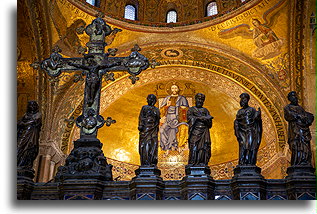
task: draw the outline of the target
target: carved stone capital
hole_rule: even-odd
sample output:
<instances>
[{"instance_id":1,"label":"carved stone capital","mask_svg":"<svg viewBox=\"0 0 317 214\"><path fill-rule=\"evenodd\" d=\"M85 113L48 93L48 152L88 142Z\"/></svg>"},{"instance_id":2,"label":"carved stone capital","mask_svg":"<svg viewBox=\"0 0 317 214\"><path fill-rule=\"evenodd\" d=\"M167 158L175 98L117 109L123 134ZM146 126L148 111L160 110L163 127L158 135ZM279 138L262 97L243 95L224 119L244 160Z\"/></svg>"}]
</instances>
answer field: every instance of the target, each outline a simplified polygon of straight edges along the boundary
<instances>
[{"instance_id":1,"label":"carved stone capital","mask_svg":"<svg viewBox=\"0 0 317 214\"><path fill-rule=\"evenodd\" d=\"M51 157L51 161L56 162L54 163L64 162L64 161L66 158L66 156L61 150L57 144L56 141L52 141L48 140L50 141L41 142L39 148L39 155L48 155Z\"/></svg>"}]
</instances>

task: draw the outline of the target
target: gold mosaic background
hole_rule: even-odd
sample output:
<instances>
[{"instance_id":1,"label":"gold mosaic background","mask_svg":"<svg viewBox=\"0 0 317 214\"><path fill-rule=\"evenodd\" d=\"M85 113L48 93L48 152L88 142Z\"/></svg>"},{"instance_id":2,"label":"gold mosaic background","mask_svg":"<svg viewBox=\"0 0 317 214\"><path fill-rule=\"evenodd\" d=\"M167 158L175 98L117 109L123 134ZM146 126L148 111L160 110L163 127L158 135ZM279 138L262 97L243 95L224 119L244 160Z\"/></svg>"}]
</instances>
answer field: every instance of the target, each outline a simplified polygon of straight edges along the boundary
<instances>
[{"instance_id":1,"label":"gold mosaic background","mask_svg":"<svg viewBox=\"0 0 317 214\"><path fill-rule=\"evenodd\" d=\"M169 94L165 91L159 91L157 86L159 85L163 88L175 81L177 75L177 83L185 94L185 85L189 85L193 94L200 92L206 95L205 107L209 109L211 115L215 117L211 131L212 147L212 156L209 164L212 169L214 178L221 179L231 178L233 167L237 164L238 146L234 135L233 122L236 113L239 108L239 95L245 91L242 87L227 79L219 75L196 68L185 68L171 67L166 68L151 69L140 75L140 80L135 86L131 86L128 78L123 78L119 80L114 84L105 87L102 94L101 108L103 109L102 116L106 118L110 116L118 122L109 127L104 127L99 130L98 134L99 138L104 145L103 148L104 153L110 160L110 162L119 163L130 169L128 171L121 167L116 167L116 172L119 177L124 180L134 176L134 169L139 164L138 145L138 132L137 128L139 112L142 106L146 104L146 96L152 92L163 97ZM162 171L162 176L166 179L181 179L184 175L184 168L187 163L188 150L181 152L174 151L167 153L159 150L159 167ZM260 107L264 110L263 115L264 129L263 140L261 145L258 164L263 167L277 153L276 142L276 134L270 130L274 129L272 121L259 102L253 97L249 104L255 107ZM72 140L77 139L80 131L76 130ZM271 177L268 173L265 177Z\"/></svg>"},{"instance_id":2,"label":"gold mosaic background","mask_svg":"<svg viewBox=\"0 0 317 214\"><path fill-rule=\"evenodd\" d=\"M258 159L258 164L266 178L283 178L289 162L289 151L286 142L286 124L283 118L283 106L287 104L286 94L293 89L300 91L302 104L312 112L315 108L315 102L308 101L315 97L314 84L315 72L314 67L315 59L311 55L311 41L316 41L308 26L313 1L267 0L252 0L227 13L210 20L195 24L191 23L172 27L152 27L106 16L105 19L112 28L119 28L124 31L111 35L107 38L108 48L119 48L118 56L127 56L135 43L139 44L142 49L141 53L150 59L155 59L158 63L157 67L144 72L140 75L140 80L133 86L125 73L116 73L116 81L112 83L104 81L101 104L102 117L110 116L117 120L116 124L100 129L98 137L104 144L103 150L110 163L114 165L114 177L120 180L128 180L132 178L139 163L137 148L138 141L137 118L142 105L146 104L145 99L148 93L156 93L162 96L167 92L157 90L157 84L168 84L172 81L179 82L183 88L188 84L197 92L206 93L206 106L214 117L214 125L211 130L212 148L211 168L214 179L229 179L232 175L232 170L237 163L237 144L233 131L233 122L236 112L239 108L238 98L239 94L246 91L251 94L251 106L262 108L265 127L263 139ZM75 57L82 56L77 52L84 50L88 37L80 32L80 28L93 20L99 9L91 6L80 0L60 0L26 1L18 1L18 30L17 55L18 107L17 118L21 118L28 100L34 99L39 101L43 113L44 123L41 136L41 154L50 153L56 164L61 165L72 148L72 141L78 138L78 130L74 124L74 119L80 114L83 94L83 81L73 83L73 74L63 74L59 80L48 78L40 71L35 70L28 64L48 58L51 48L57 45L62 49L62 54L66 57ZM183 154L170 153L176 157L167 158L160 152L160 169L165 180L180 179L184 174L184 166L187 156L185 150ZM296 48L301 44L299 38L294 36L303 34L298 26L305 26L305 48ZM255 39L254 35L260 30L273 32L273 39L263 35ZM123 1L108 1L101 8L120 6ZM224 4L230 1L222 1L220 11L227 11L232 5ZM224 74L207 66L209 64L231 72ZM189 15L200 20L200 9ZM294 18L303 13L308 14L305 21ZM141 11L144 21L152 17L145 11ZM154 22L161 21L162 17L158 14L152 18ZM113 9L113 15L119 15L122 11ZM259 21L259 27L254 24L255 18ZM299 66L303 63L305 58L305 69ZM191 1L181 1L185 6ZM312 144L314 152L315 136ZM184 17L187 10L182 11ZM305 74L306 80L301 79ZM306 90L303 84L307 84Z\"/></svg>"}]
</instances>

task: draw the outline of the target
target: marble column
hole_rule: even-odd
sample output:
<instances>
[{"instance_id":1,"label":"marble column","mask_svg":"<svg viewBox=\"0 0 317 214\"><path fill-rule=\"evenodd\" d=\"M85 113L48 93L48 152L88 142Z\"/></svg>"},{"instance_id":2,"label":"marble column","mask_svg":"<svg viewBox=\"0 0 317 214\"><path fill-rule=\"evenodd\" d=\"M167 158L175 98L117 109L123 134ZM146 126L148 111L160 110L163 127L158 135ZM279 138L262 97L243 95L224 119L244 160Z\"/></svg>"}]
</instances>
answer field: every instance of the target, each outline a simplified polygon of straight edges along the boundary
<instances>
[{"instance_id":1,"label":"marble column","mask_svg":"<svg viewBox=\"0 0 317 214\"><path fill-rule=\"evenodd\" d=\"M55 169L56 163L54 161L50 161L50 167L49 176L49 180L52 180L54 178L55 174Z\"/></svg>"},{"instance_id":2,"label":"marble column","mask_svg":"<svg viewBox=\"0 0 317 214\"><path fill-rule=\"evenodd\" d=\"M47 182L49 181L49 177L51 164L50 161L51 163L51 155L45 154L47 155L42 155L40 159L40 169L39 167L40 172L38 181L41 182Z\"/></svg>"}]
</instances>

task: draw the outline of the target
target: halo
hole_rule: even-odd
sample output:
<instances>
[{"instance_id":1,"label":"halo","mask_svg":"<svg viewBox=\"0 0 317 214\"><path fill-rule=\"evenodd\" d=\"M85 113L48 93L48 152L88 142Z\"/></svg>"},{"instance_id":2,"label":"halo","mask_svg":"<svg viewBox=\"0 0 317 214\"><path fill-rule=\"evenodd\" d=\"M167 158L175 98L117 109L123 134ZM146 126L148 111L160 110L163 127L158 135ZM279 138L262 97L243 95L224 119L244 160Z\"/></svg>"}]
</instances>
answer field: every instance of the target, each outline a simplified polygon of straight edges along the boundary
<instances>
[{"instance_id":1,"label":"halo","mask_svg":"<svg viewBox=\"0 0 317 214\"><path fill-rule=\"evenodd\" d=\"M180 86L181 84L179 82L173 81L169 81L171 82L167 82L165 85L165 91L168 92L166 93L170 95L171 93L171 87L172 85L176 85L179 89L179 95L182 91L182 90Z\"/></svg>"}]
</instances>

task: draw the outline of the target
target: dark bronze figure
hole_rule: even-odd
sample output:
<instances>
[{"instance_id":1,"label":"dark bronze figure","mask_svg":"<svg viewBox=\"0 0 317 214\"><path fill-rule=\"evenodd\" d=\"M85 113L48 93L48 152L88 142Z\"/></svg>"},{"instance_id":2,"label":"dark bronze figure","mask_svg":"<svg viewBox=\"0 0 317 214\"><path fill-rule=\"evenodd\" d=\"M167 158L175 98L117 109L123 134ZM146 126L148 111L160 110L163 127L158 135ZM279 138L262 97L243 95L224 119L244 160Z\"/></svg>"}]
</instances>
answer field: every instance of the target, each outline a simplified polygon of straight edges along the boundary
<instances>
[{"instance_id":1,"label":"dark bronze figure","mask_svg":"<svg viewBox=\"0 0 317 214\"><path fill-rule=\"evenodd\" d=\"M127 71L130 75L133 84L139 78L136 76L149 67L149 60L137 51L141 51L140 47L136 45L131 49L132 53L126 57L115 57L117 48L109 48L106 53L105 50L107 37L115 31L119 33L120 29L114 30L102 19L103 14L99 13L97 18L92 21L92 23L85 27L84 31L89 37L89 41L86 45L88 49L88 53L84 54L84 58L80 57L76 58L65 58L58 53L62 51L58 47L54 48L53 52L50 57L41 62L40 66L47 74L57 80L62 72L69 72L67 73L77 72L74 76L74 82L85 79L85 85L83 109L82 114L76 120L76 124L80 129L80 138L74 142L74 147L70 155L67 157L65 166L59 167L58 172L55 178L58 180L86 178L95 178L103 180L112 180L111 164L107 164L106 159L101 149L102 144L97 137L98 129L102 127L106 122L107 127L116 122L109 116L106 121L100 114L100 100L102 81L104 79L114 81L114 72L119 71ZM80 76L78 71L82 71Z\"/></svg>"},{"instance_id":2,"label":"dark bronze figure","mask_svg":"<svg viewBox=\"0 0 317 214\"><path fill-rule=\"evenodd\" d=\"M36 101L29 101L27 107L27 111L20 121L18 121L17 128L17 164L18 168L32 170L33 166L33 162L36 158L38 154L39 150L39 139L42 122L41 118L41 114L39 111L39 107Z\"/></svg>"},{"instance_id":3,"label":"dark bronze figure","mask_svg":"<svg viewBox=\"0 0 317 214\"><path fill-rule=\"evenodd\" d=\"M101 87L103 78L114 81L114 72L119 71L126 71L131 75L130 78L133 84L139 79L138 75L150 66L148 59L138 52L142 50L136 43L131 50L130 56L126 57L115 57L117 50L116 48L110 48L105 53L105 47L107 44L105 40L113 31L109 25L101 18L102 14L98 14L101 16L92 21L85 29L86 34L89 36L89 41L86 45L88 48L88 53L84 54L84 58L64 58L60 53L61 49L57 47L54 48L50 57L42 61L40 65L41 69L47 72L50 77L58 78L62 72L82 71L82 75L76 74L74 76L74 82L77 82L85 77L85 86L83 110L83 115L88 114L87 110L93 108L97 117L99 115ZM83 137L89 134L89 138L96 138L99 127L92 132L86 133L84 129L81 129L81 136ZM119 29L114 30L118 32L122 30Z\"/></svg>"},{"instance_id":4,"label":"dark bronze figure","mask_svg":"<svg viewBox=\"0 0 317 214\"><path fill-rule=\"evenodd\" d=\"M195 106L188 109L187 114L187 118L189 126L189 137L188 141L189 147L189 155L188 166L207 166L211 155L211 145L210 134L209 130L212 126L212 121L213 117L212 117L207 109L203 107L205 99L205 94L198 93L195 97Z\"/></svg>"},{"instance_id":5,"label":"dark bronze figure","mask_svg":"<svg viewBox=\"0 0 317 214\"><path fill-rule=\"evenodd\" d=\"M92 55L88 55L87 57L86 55L86 59L88 66L82 64L78 64L70 62L68 64L74 67L84 70L86 71L82 73L87 76L86 79L86 90L87 102L88 106L90 106L94 103L97 92L98 92L101 85L101 77L104 72L103 69L113 67L120 64L120 62L114 63L110 63L100 65L94 60Z\"/></svg>"},{"instance_id":6,"label":"dark bronze figure","mask_svg":"<svg viewBox=\"0 0 317 214\"><path fill-rule=\"evenodd\" d=\"M156 166L157 162L158 162L157 158L158 154L158 135L160 116L160 112L158 108L154 106L157 100L156 96L154 94L150 94L147 98L148 105L143 106L140 113L139 118L139 125L138 127L140 136L139 141L139 152L142 166Z\"/></svg>"},{"instance_id":7,"label":"dark bronze figure","mask_svg":"<svg viewBox=\"0 0 317 214\"><path fill-rule=\"evenodd\" d=\"M251 97L246 93L242 93L240 96L241 100L240 101L240 105L242 108L237 112L236 119L234 122L235 137L236 136L239 143L239 165L256 165L257 157L257 153L261 142L262 134L262 126L261 111L260 107L257 112L254 108L249 106L248 103Z\"/></svg>"},{"instance_id":8,"label":"dark bronze figure","mask_svg":"<svg viewBox=\"0 0 317 214\"><path fill-rule=\"evenodd\" d=\"M288 131L288 143L292 154L291 159L291 165L311 165L311 149L310 142L312 137L309 128L312 124L314 120L313 114L306 112L298 103L297 92L293 91L288 94L288 99L291 103L284 107L284 113L285 119L289 122Z\"/></svg>"}]
</instances>

